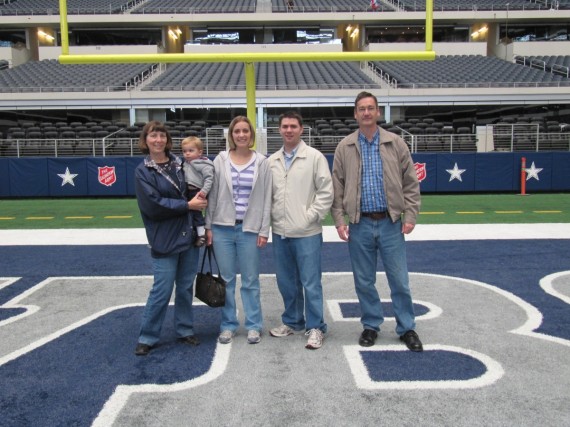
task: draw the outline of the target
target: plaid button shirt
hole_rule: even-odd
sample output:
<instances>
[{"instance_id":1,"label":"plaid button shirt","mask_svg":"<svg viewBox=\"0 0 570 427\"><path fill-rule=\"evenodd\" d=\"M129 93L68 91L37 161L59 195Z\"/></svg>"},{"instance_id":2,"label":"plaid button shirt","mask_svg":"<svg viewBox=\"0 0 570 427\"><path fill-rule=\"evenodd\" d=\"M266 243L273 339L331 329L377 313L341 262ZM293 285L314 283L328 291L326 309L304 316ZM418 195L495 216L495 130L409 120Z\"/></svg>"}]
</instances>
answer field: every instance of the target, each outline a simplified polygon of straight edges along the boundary
<instances>
[{"instance_id":1,"label":"plaid button shirt","mask_svg":"<svg viewBox=\"0 0 570 427\"><path fill-rule=\"evenodd\" d=\"M377 130L371 142L360 132L358 140L361 151L362 171L361 212L379 212L387 210L387 205L383 179L383 167L379 149L379 131Z\"/></svg>"}]
</instances>

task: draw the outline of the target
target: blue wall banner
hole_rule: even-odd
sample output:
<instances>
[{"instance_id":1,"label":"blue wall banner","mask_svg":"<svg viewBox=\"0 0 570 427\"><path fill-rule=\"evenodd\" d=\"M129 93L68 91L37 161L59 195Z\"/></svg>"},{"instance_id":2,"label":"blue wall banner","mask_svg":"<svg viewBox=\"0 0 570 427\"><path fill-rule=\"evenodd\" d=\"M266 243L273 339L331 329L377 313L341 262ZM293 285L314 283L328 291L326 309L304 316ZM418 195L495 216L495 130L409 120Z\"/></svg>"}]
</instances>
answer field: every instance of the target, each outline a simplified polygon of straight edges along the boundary
<instances>
[{"instance_id":1,"label":"blue wall banner","mask_svg":"<svg viewBox=\"0 0 570 427\"><path fill-rule=\"evenodd\" d=\"M526 192L539 191L547 191L551 189L552 183L552 153L527 152L525 153L514 153L513 156L514 162L513 169L518 170L518 174L515 174L518 181L514 188L520 191L520 186L521 160L524 156L526 160L526 166L525 170L526 174Z\"/></svg>"},{"instance_id":2,"label":"blue wall banner","mask_svg":"<svg viewBox=\"0 0 570 427\"><path fill-rule=\"evenodd\" d=\"M13 197L45 197L49 196L48 173L48 158L27 158L25 159L9 159L9 167L10 175L9 179L10 185L10 195Z\"/></svg>"},{"instance_id":3,"label":"blue wall banner","mask_svg":"<svg viewBox=\"0 0 570 427\"><path fill-rule=\"evenodd\" d=\"M125 158L119 157L102 157L98 158L87 158L87 166L88 186L89 194L97 196L118 196L127 194L127 182L126 163Z\"/></svg>"},{"instance_id":4,"label":"blue wall banner","mask_svg":"<svg viewBox=\"0 0 570 427\"><path fill-rule=\"evenodd\" d=\"M144 156L138 157L130 157L126 158L126 165L127 187L127 195L135 195L135 170L138 165L142 163Z\"/></svg>"},{"instance_id":5,"label":"blue wall banner","mask_svg":"<svg viewBox=\"0 0 570 427\"><path fill-rule=\"evenodd\" d=\"M7 158L0 158L0 197L10 197L10 179L9 162Z\"/></svg>"},{"instance_id":6,"label":"blue wall banner","mask_svg":"<svg viewBox=\"0 0 570 427\"><path fill-rule=\"evenodd\" d=\"M513 178L514 171L512 165L513 157L513 153L480 153L475 155L475 191L512 191L517 189L519 185ZM514 188L513 183L517 185Z\"/></svg>"},{"instance_id":7,"label":"blue wall banner","mask_svg":"<svg viewBox=\"0 0 570 427\"><path fill-rule=\"evenodd\" d=\"M438 192L469 192L474 191L475 185L475 153L466 154L458 153L437 154L438 158L437 163L437 184L436 188Z\"/></svg>"},{"instance_id":8,"label":"blue wall banner","mask_svg":"<svg viewBox=\"0 0 570 427\"><path fill-rule=\"evenodd\" d=\"M568 190L570 187L570 152L566 152L564 153L556 153L552 157L552 190Z\"/></svg>"},{"instance_id":9,"label":"blue wall banner","mask_svg":"<svg viewBox=\"0 0 570 427\"><path fill-rule=\"evenodd\" d=\"M87 181L87 167L85 158L48 158L48 176L50 196L54 197L77 196L89 196Z\"/></svg>"},{"instance_id":10,"label":"blue wall banner","mask_svg":"<svg viewBox=\"0 0 570 427\"><path fill-rule=\"evenodd\" d=\"M520 192L521 157L526 157L526 184L528 192L549 191L570 191L570 152L517 152L512 153L414 153L412 156L422 193L445 192L449 193L488 192ZM134 175L135 169L143 160L144 156L130 157L114 157L48 158L0 158L0 197L135 196ZM328 161L331 165L333 155L326 155Z\"/></svg>"},{"instance_id":11,"label":"blue wall banner","mask_svg":"<svg viewBox=\"0 0 570 427\"><path fill-rule=\"evenodd\" d=\"M429 154L414 154L413 157L414 164L417 176L420 183L420 189L422 193L427 192L435 192L437 184L437 162L438 158L437 155Z\"/></svg>"}]
</instances>

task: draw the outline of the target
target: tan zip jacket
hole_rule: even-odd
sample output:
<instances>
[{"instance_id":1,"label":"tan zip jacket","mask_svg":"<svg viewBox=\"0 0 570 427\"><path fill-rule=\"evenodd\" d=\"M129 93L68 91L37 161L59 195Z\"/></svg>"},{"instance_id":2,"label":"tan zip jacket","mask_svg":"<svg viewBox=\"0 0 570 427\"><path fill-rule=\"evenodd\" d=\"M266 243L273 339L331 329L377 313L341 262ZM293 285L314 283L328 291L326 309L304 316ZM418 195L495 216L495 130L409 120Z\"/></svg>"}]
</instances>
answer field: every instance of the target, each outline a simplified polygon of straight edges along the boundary
<instances>
[{"instance_id":1,"label":"tan zip jacket","mask_svg":"<svg viewBox=\"0 0 570 427\"><path fill-rule=\"evenodd\" d=\"M419 184L412 159L407 144L398 136L379 127L380 152L383 166L383 179L389 214L393 222L401 218L404 223L415 224L420 208L420 193ZM334 191L334 199L332 209L332 214L335 226L345 225L344 215L348 215L349 223L358 223L360 219L361 193L361 155L358 140L359 131L357 130L343 139L336 148L332 172Z\"/></svg>"},{"instance_id":2,"label":"tan zip jacket","mask_svg":"<svg viewBox=\"0 0 570 427\"><path fill-rule=\"evenodd\" d=\"M282 148L269 157L272 180L272 196L271 219L272 231L282 236L295 238L312 236L322 232L322 227L321 223L328 213L333 202L333 190L329 164L322 153L300 141L296 155L288 171L285 168L285 162Z\"/></svg>"}]
</instances>

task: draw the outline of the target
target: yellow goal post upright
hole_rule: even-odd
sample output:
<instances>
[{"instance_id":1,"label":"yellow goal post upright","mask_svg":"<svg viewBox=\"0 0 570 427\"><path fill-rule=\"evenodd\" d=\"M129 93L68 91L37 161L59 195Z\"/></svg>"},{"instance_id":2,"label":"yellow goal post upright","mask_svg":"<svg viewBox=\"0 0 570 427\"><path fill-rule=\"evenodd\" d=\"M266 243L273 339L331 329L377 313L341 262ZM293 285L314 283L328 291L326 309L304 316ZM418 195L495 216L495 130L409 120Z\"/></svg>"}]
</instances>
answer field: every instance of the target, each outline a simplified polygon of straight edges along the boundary
<instances>
[{"instance_id":1,"label":"yellow goal post upright","mask_svg":"<svg viewBox=\"0 0 570 427\"><path fill-rule=\"evenodd\" d=\"M425 51L359 52L294 52L232 53L167 53L145 54L91 54L83 55L79 54L69 55L69 40L67 16L67 0L59 0L60 12L60 24L62 51L58 61L62 64L96 64L119 63L172 63L195 62L207 63L224 62L244 62L245 68L247 117L256 125L256 96L255 63L260 62L303 62L326 61L359 61L374 60L378 61L409 60L435 60L435 54L433 47L433 0L426 0L425 41Z\"/></svg>"}]
</instances>

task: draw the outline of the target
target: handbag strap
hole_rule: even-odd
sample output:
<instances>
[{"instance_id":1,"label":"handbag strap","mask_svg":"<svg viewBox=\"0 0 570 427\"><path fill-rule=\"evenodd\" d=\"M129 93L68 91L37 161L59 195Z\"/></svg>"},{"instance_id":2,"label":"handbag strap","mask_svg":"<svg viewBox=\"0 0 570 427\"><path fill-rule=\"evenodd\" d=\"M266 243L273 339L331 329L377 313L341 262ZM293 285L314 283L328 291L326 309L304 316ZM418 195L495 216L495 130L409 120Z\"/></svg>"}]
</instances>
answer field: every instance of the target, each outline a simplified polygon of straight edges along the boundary
<instances>
[{"instance_id":1,"label":"handbag strap","mask_svg":"<svg viewBox=\"0 0 570 427\"><path fill-rule=\"evenodd\" d=\"M206 258L207 253L209 253L210 246L206 246L204 251L202 259L202 263L200 271L202 274L204 271L204 266ZM211 266L211 263L210 264Z\"/></svg>"},{"instance_id":2,"label":"handbag strap","mask_svg":"<svg viewBox=\"0 0 570 427\"><path fill-rule=\"evenodd\" d=\"M209 264L211 272L213 273L212 254L217 267L217 265L218 265L213 246L211 244L210 246L206 246L203 255L201 268L200 272L203 274L206 257L207 255Z\"/></svg>"}]
</instances>

